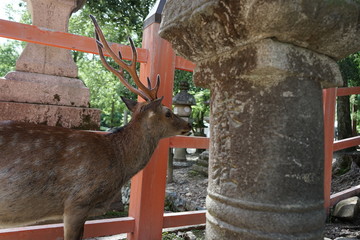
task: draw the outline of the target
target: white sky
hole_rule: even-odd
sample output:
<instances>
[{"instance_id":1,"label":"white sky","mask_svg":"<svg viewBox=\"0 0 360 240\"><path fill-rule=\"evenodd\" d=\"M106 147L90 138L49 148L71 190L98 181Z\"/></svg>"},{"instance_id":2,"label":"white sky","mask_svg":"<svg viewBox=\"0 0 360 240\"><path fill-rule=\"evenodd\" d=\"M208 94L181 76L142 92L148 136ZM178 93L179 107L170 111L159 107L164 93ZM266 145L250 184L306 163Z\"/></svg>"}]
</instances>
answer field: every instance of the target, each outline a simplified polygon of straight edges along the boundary
<instances>
[{"instance_id":1,"label":"white sky","mask_svg":"<svg viewBox=\"0 0 360 240\"><path fill-rule=\"evenodd\" d=\"M9 4L10 4L16 9L20 8L18 7L20 2L24 2L21 0L0 0L0 19L3 19L7 20L7 16L5 12L5 7ZM6 39L0 37L0 44L6 41ZM14 16L17 21L19 20Z\"/></svg>"}]
</instances>

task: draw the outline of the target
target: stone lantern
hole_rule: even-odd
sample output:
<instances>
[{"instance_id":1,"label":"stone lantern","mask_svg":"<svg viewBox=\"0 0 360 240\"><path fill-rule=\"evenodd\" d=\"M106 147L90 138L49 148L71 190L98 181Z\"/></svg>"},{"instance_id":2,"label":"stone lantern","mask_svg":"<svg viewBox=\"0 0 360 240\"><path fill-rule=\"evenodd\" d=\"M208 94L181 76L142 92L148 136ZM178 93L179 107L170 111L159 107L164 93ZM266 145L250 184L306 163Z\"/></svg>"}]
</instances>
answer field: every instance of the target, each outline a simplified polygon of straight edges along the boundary
<instances>
[{"instance_id":1,"label":"stone lantern","mask_svg":"<svg viewBox=\"0 0 360 240\"><path fill-rule=\"evenodd\" d=\"M188 93L189 88L189 84L187 82L183 81L181 82L180 83L180 92L173 97L174 113L182 118L187 121L188 121L192 111L191 106L196 104L196 102L194 96ZM174 161L186 161L186 149L184 148L176 148L174 154Z\"/></svg>"}]
</instances>

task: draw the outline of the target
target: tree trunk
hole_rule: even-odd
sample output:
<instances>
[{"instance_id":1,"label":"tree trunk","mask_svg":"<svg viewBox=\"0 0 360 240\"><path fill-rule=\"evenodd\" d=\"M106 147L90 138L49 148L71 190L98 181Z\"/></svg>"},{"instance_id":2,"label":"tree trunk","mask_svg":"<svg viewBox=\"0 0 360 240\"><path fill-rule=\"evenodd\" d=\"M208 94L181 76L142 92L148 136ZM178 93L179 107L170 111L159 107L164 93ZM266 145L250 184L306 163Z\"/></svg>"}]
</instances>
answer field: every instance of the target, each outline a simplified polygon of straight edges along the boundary
<instances>
[{"instance_id":1,"label":"tree trunk","mask_svg":"<svg viewBox=\"0 0 360 240\"><path fill-rule=\"evenodd\" d=\"M338 132L337 136L339 140L345 138L352 137L352 127L350 113L350 100L349 96L342 96L337 98L337 110L338 128Z\"/></svg>"},{"instance_id":2,"label":"tree trunk","mask_svg":"<svg viewBox=\"0 0 360 240\"><path fill-rule=\"evenodd\" d=\"M348 138L353 136L352 121L351 121L350 100L350 96L342 96L337 98L337 119L338 123L337 132L337 139L343 139ZM350 148L345 149L342 151L354 151L356 150L355 146ZM344 77L344 87L348 86L347 80Z\"/></svg>"}]
</instances>

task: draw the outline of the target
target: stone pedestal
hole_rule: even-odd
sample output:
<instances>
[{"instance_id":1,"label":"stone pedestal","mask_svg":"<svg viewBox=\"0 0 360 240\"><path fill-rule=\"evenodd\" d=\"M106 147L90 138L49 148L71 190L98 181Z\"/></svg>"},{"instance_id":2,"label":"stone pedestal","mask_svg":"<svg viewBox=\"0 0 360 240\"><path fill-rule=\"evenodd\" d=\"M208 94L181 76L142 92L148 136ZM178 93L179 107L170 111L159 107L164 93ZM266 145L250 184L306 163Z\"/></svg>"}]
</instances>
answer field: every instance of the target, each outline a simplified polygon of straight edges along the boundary
<instances>
[{"instance_id":1,"label":"stone pedestal","mask_svg":"<svg viewBox=\"0 0 360 240\"><path fill-rule=\"evenodd\" d=\"M174 151L174 156L173 160L176 161L187 161L186 156L186 148L175 148Z\"/></svg>"},{"instance_id":2,"label":"stone pedestal","mask_svg":"<svg viewBox=\"0 0 360 240\"><path fill-rule=\"evenodd\" d=\"M64 127L83 129L98 129L100 121L100 111L96 109L90 109L89 105L90 93L81 80L76 78L78 72L77 67L72 58L69 50L28 43L18 60L16 64L16 71L8 73L4 78L0 78L0 120L11 120L31 122ZM32 17L33 24L37 26L58 31L67 32L69 18L72 12L79 8L84 4L84 0L27 0L28 7Z\"/></svg>"},{"instance_id":3,"label":"stone pedestal","mask_svg":"<svg viewBox=\"0 0 360 240\"><path fill-rule=\"evenodd\" d=\"M73 60L69 50L51 47L32 43L28 43L16 63L16 71L31 72L51 75L66 76L64 77L76 78L78 73L76 64ZM78 8L78 0L27 0L28 8L32 18L33 25L47 29L63 32L67 32L69 19L73 10Z\"/></svg>"},{"instance_id":4,"label":"stone pedestal","mask_svg":"<svg viewBox=\"0 0 360 240\"><path fill-rule=\"evenodd\" d=\"M194 72L194 79L197 84L211 89L211 138L209 168L209 182L207 202L207 214L206 239L301 240L321 240L325 218L325 212L323 206L323 134L322 87L341 85L341 76L337 65L333 58L338 59L360 49L360 43L356 40L360 35L356 20L359 14L359 5L346 1L250 1L188 0L184 1L168 0L164 9L160 35L171 42L177 53L196 63L197 67Z\"/></svg>"}]
</instances>

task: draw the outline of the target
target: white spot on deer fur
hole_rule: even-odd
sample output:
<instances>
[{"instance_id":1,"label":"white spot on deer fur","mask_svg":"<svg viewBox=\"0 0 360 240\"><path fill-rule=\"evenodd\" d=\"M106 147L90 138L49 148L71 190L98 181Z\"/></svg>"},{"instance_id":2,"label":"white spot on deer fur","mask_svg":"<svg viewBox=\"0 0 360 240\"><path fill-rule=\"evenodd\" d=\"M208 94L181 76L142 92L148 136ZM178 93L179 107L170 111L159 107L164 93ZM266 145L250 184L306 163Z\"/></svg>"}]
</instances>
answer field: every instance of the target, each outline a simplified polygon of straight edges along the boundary
<instances>
[{"instance_id":1,"label":"white spot on deer fur","mask_svg":"<svg viewBox=\"0 0 360 240\"><path fill-rule=\"evenodd\" d=\"M12 146L16 146L18 144L19 138L19 133L15 133L12 138L12 140L10 144Z\"/></svg>"},{"instance_id":2,"label":"white spot on deer fur","mask_svg":"<svg viewBox=\"0 0 360 240\"><path fill-rule=\"evenodd\" d=\"M22 148L23 151L29 151L31 149L30 145L24 145Z\"/></svg>"},{"instance_id":3,"label":"white spot on deer fur","mask_svg":"<svg viewBox=\"0 0 360 240\"><path fill-rule=\"evenodd\" d=\"M152 111L151 110L148 114L148 118L151 118L155 116L155 113Z\"/></svg>"},{"instance_id":4,"label":"white spot on deer fur","mask_svg":"<svg viewBox=\"0 0 360 240\"><path fill-rule=\"evenodd\" d=\"M38 148L41 146L41 139L35 139L34 144L35 147Z\"/></svg>"},{"instance_id":5,"label":"white spot on deer fur","mask_svg":"<svg viewBox=\"0 0 360 240\"><path fill-rule=\"evenodd\" d=\"M22 162L22 158L16 158L14 162L16 165L23 163Z\"/></svg>"},{"instance_id":6,"label":"white spot on deer fur","mask_svg":"<svg viewBox=\"0 0 360 240\"><path fill-rule=\"evenodd\" d=\"M36 166L38 166L42 165L42 163L39 159L35 159L37 160L34 160L33 164Z\"/></svg>"}]
</instances>

